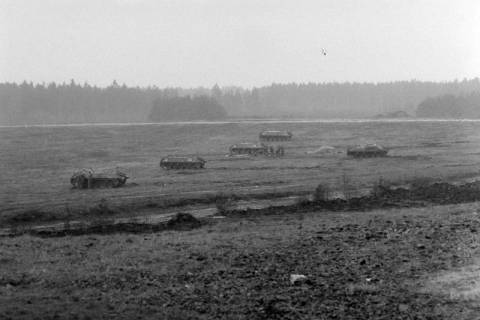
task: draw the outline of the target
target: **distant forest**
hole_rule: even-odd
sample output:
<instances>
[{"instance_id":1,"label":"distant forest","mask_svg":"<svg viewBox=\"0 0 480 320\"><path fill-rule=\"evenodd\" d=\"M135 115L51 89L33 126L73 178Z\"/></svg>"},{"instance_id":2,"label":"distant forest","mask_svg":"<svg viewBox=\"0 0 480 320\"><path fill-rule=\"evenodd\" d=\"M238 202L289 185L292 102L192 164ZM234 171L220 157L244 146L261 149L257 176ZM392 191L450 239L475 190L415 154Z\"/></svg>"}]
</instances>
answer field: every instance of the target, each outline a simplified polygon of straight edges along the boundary
<instances>
[{"instance_id":1,"label":"distant forest","mask_svg":"<svg viewBox=\"0 0 480 320\"><path fill-rule=\"evenodd\" d=\"M129 122L139 122L152 121L191 120L205 118L204 109L191 112L185 110L195 108L202 108L194 97L207 96L216 100L230 118L366 118L401 110L414 115L418 105L428 98L444 95L460 96L480 91L480 80L476 78L471 80L439 82L406 81L383 83L333 83L279 84L249 89L239 87L187 88L128 87L114 82L109 86L101 88L87 84L79 84L74 81L60 84L6 83L0 84L0 124L5 125L76 123ZM166 105L179 97L191 97L187 99L180 99L175 102L178 115L172 108L169 112L170 116L159 116L158 107ZM224 118L224 112L215 104L210 110L218 110L218 114L207 114L208 118ZM418 111L421 116L423 111Z\"/></svg>"},{"instance_id":2,"label":"distant forest","mask_svg":"<svg viewBox=\"0 0 480 320\"><path fill-rule=\"evenodd\" d=\"M227 116L225 109L213 98L206 95L179 97L164 97L155 99L148 120L153 122L176 121L201 120L218 120L225 119Z\"/></svg>"},{"instance_id":3,"label":"distant forest","mask_svg":"<svg viewBox=\"0 0 480 320\"><path fill-rule=\"evenodd\" d=\"M480 92L476 91L468 94L454 95L449 94L428 98L419 104L417 111L417 117L428 118L461 118L476 119L480 118Z\"/></svg>"}]
</instances>

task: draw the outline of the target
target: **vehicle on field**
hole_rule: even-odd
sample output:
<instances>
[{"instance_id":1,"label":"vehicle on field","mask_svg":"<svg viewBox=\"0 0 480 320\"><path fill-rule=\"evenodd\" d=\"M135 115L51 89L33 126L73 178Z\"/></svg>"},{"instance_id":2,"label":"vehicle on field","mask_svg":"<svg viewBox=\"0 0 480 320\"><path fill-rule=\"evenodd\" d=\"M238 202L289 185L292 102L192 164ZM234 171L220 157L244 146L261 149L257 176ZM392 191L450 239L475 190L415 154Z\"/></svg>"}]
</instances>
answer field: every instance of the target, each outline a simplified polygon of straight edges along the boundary
<instances>
[{"instance_id":1,"label":"vehicle on field","mask_svg":"<svg viewBox=\"0 0 480 320\"><path fill-rule=\"evenodd\" d=\"M206 162L203 158L195 156L194 157L184 156L168 156L161 159L160 163L160 167L164 169L201 169L205 167Z\"/></svg>"},{"instance_id":2,"label":"vehicle on field","mask_svg":"<svg viewBox=\"0 0 480 320\"><path fill-rule=\"evenodd\" d=\"M80 189L103 188L116 188L124 185L129 177L125 174L117 170L115 174L103 173L96 173L91 169L83 169L74 173L71 178L70 181L74 188Z\"/></svg>"},{"instance_id":3,"label":"vehicle on field","mask_svg":"<svg viewBox=\"0 0 480 320\"><path fill-rule=\"evenodd\" d=\"M348 156L352 156L358 158L380 157L384 157L387 156L388 150L385 148L379 145L375 144L366 144L368 145L358 146L347 149L347 154Z\"/></svg>"},{"instance_id":4,"label":"vehicle on field","mask_svg":"<svg viewBox=\"0 0 480 320\"><path fill-rule=\"evenodd\" d=\"M264 155L268 153L268 148L266 145L262 144L258 144L246 142L242 142L244 143L240 143L232 145L229 149L230 153L230 155L254 155L252 156Z\"/></svg>"},{"instance_id":5,"label":"vehicle on field","mask_svg":"<svg viewBox=\"0 0 480 320\"><path fill-rule=\"evenodd\" d=\"M262 132L261 132L259 136L260 141L267 141L271 142L280 141L289 141L292 139L293 135L290 131L286 131L267 130Z\"/></svg>"}]
</instances>

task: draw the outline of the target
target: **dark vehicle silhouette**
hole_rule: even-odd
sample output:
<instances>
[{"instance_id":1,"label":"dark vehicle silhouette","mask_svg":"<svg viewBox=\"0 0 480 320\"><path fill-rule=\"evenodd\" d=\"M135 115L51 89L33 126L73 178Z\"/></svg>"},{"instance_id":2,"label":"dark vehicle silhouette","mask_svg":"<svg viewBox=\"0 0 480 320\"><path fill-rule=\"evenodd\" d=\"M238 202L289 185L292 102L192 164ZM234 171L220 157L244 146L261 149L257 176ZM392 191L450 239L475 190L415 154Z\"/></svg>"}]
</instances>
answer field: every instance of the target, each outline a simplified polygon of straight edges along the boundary
<instances>
[{"instance_id":1,"label":"dark vehicle silhouette","mask_svg":"<svg viewBox=\"0 0 480 320\"><path fill-rule=\"evenodd\" d=\"M287 131L282 131L268 130L260 133L259 137L260 141L267 141L271 142L278 141L289 141L292 139L293 135L291 132Z\"/></svg>"},{"instance_id":2,"label":"dark vehicle silhouette","mask_svg":"<svg viewBox=\"0 0 480 320\"><path fill-rule=\"evenodd\" d=\"M229 150L230 150L230 155L252 155L254 156L267 154L268 152L268 147L265 145L261 144L257 144L245 142L243 143L239 143L231 146Z\"/></svg>"},{"instance_id":3,"label":"dark vehicle silhouette","mask_svg":"<svg viewBox=\"0 0 480 320\"><path fill-rule=\"evenodd\" d=\"M201 169L205 167L206 162L203 158L199 157L176 156L168 156L160 160L160 167L164 169Z\"/></svg>"},{"instance_id":4,"label":"dark vehicle silhouette","mask_svg":"<svg viewBox=\"0 0 480 320\"><path fill-rule=\"evenodd\" d=\"M369 145L358 146L347 149L347 154L348 156L352 156L358 158L380 157L384 157L387 156L388 150L385 148L381 146L374 144L367 144Z\"/></svg>"},{"instance_id":5,"label":"dark vehicle silhouette","mask_svg":"<svg viewBox=\"0 0 480 320\"><path fill-rule=\"evenodd\" d=\"M122 186L127 182L128 176L123 173L118 171L114 174L100 173L96 173L89 169L83 169L76 172L71 177L70 181L74 188L80 189L103 188L116 188Z\"/></svg>"}]
</instances>

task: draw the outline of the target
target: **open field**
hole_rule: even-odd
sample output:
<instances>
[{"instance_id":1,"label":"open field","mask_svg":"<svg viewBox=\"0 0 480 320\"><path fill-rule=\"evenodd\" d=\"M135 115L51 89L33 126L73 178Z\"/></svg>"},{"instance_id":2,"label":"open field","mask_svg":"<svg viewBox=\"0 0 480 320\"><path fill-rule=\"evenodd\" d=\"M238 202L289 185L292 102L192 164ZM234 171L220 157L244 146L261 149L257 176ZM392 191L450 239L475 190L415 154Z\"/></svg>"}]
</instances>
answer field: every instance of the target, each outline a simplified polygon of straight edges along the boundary
<instances>
[{"instance_id":1,"label":"open field","mask_svg":"<svg viewBox=\"0 0 480 320\"><path fill-rule=\"evenodd\" d=\"M369 212L317 212L251 217L247 219L227 218L191 231L166 231L161 233L97 235L55 238L42 238L27 236L0 239L0 261L2 268L0 279L0 318L7 319L451 319L478 319L480 308L478 300L480 289L478 277L479 232L480 228L479 203L461 205ZM307 277L305 282L293 286L289 279L291 274L301 274Z\"/></svg>"},{"instance_id":2,"label":"open field","mask_svg":"<svg viewBox=\"0 0 480 320\"><path fill-rule=\"evenodd\" d=\"M339 206L334 212L314 203L232 212L221 219L206 217L190 231L175 231L167 225L147 230L80 233L76 236L42 237L27 235L0 238L0 319L133 319L361 319L477 319L480 311L478 270L480 217L479 202L434 207L428 202L421 208L378 210L357 212L350 202L337 199L330 204ZM285 123L175 124L171 125L1 128L0 163L3 168L0 205L1 217L21 217L23 211L46 214L93 208L85 218L89 219L113 208L127 217L159 213L161 218L182 208L204 204L220 192L244 195L247 208L253 198L259 203L280 196L310 192L320 183L337 192L348 191L351 197L370 188L380 178L397 182L432 178L453 181L469 180L480 176L480 122L361 122L357 123ZM285 144L286 156L282 158L233 159L225 157L229 146L239 141L255 141L260 130L280 128L293 131L295 139ZM118 166L131 177L125 188L72 191L69 182L70 175L77 168L109 169ZM200 154L208 160L207 169L196 171L166 171L159 168L158 162L163 155L176 154ZM348 159L346 147L375 141L390 148L389 158ZM334 153L322 154L308 153L326 145L335 147ZM307 276L304 282L291 284L289 278L293 273ZM379 201L379 205L402 205L401 195L397 202ZM477 182L466 199L476 199ZM451 190L435 203L448 203ZM106 220L119 216L106 214Z\"/></svg>"},{"instance_id":3,"label":"open field","mask_svg":"<svg viewBox=\"0 0 480 320\"><path fill-rule=\"evenodd\" d=\"M378 122L260 123L174 124L115 126L34 127L0 128L0 163L2 171L0 189L0 210L2 215L30 209L49 211L56 210L62 211L86 208L96 205L104 198L110 206L119 207L144 203L195 197L222 192L239 194L311 191L319 183L327 185L333 190L342 191L345 176L350 190L367 190L379 178L396 181L425 177L456 180L478 176L480 160L480 122L423 121L419 122ZM294 141L285 143L286 155L282 158L229 159L225 157L229 146L239 141L257 141L258 133L265 129L284 129L294 132ZM120 168L130 176L126 186L118 189L72 190L69 179L73 171L84 166L98 170ZM204 171L166 171L159 168L159 159L170 154L191 154L204 156L208 162ZM379 143L391 148L388 158L354 160L346 156L345 147L372 142ZM306 154L325 145L332 146L337 149L332 154Z\"/></svg>"}]
</instances>

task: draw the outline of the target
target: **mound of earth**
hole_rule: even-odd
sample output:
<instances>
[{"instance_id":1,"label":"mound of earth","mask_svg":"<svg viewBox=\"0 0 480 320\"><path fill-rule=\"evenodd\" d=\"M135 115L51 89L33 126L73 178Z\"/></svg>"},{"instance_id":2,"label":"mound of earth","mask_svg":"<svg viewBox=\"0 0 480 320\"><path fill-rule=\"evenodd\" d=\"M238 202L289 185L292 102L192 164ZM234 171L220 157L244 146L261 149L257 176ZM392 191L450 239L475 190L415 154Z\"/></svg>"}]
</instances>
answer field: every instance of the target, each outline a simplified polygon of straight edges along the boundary
<instances>
[{"instance_id":1,"label":"mound of earth","mask_svg":"<svg viewBox=\"0 0 480 320\"><path fill-rule=\"evenodd\" d=\"M188 230L196 228L201 226L201 221L196 218L192 215L188 213L178 213L173 217L166 223L166 227L169 229L179 230Z\"/></svg>"}]
</instances>

